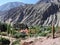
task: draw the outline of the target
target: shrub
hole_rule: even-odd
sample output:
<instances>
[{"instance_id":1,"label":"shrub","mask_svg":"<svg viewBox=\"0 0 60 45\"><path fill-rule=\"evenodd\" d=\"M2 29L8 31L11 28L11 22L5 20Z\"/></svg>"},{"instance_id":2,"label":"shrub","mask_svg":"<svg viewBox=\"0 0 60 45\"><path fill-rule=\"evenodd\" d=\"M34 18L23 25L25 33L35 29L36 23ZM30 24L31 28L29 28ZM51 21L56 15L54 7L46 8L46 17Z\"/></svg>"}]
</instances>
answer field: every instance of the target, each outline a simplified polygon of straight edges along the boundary
<instances>
[{"instance_id":1,"label":"shrub","mask_svg":"<svg viewBox=\"0 0 60 45\"><path fill-rule=\"evenodd\" d=\"M45 36L50 33L51 33L52 29L52 27L50 26L31 26L30 28L29 26L30 34L31 34L37 35L36 34L40 36ZM29 35L31 36L33 35Z\"/></svg>"},{"instance_id":2,"label":"shrub","mask_svg":"<svg viewBox=\"0 0 60 45\"><path fill-rule=\"evenodd\" d=\"M18 40L14 42L13 41L12 45L20 45L20 41Z\"/></svg>"},{"instance_id":3,"label":"shrub","mask_svg":"<svg viewBox=\"0 0 60 45\"><path fill-rule=\"evenodd\" d=\"M27 25L22 23L20 24L21 23L17 23L12 26L17 30L26 29L27 28L28 30L28 26Z\"/></svg>"},{"instance_id":4,"label":"shrub","mask_svg":"<svg viewBox=\"0 0 60 45\"><path fill-rule=\"evenodd\" d=\"M36 34L37 33L38 35L40 28L40 26L33 26L29 27L29 29L31 34Z\"/></svg>"},{"instance_id":5,"label":"shrub","mask_svg":"<svg viewBox=\"0 0 60 45\"><path fill-rule=\"evenodd\" d=\"M18 32L14 34L15 39L16 38L20 38L20 35L22 35Z\"/></svg>"},{"instance_id":6,"label":"shrub","mask_svg":"<svg viewBox=\"0 0 60 45\"><path fill-rule=\"evenodd\" d=\"M4 38L0 38L0 43L1 41L2 45L9 45L10 43L10 41L9 40Z\"/></svg>"},{"instance_id":7,"label":"shrub","mask_svg":"<svg viewBox=\"0 0 60 45\"><path fill-rule=\"evenodd\" d=\"M1 32L1 35L6 36L7 36L7 32Z\"/></svg>"},{"instance_id":8,"label":"shrub","mask_svg":"<svg viewBox=\"0 0 60 45\"><path fill-rule=\"evenodd\" d=\"M14 37L17 38L25 38L27 36L26 33L22 32L23 33L17 32L18 33L14 34Z\"/></svg>"},{"instance_id":9,"label":"shrub","mask_svg":"<svg viewBox=\"0 0 60 45\"><path fill-rule=\"evenodd\" d=\"M7 29L7 24L3 23L0 23L0 30L1 32L5 32Z\"/></svg>"},{"instance_id":10,"label":"shrub","mask_svg":"<svg viewBox=\"0 0 60 45\"><path fill-rule=\"evenodd\" d=\"M39 36L46 36L48 34L44 32L43 33L39 33Z\"/></svg>"}]
</instances>

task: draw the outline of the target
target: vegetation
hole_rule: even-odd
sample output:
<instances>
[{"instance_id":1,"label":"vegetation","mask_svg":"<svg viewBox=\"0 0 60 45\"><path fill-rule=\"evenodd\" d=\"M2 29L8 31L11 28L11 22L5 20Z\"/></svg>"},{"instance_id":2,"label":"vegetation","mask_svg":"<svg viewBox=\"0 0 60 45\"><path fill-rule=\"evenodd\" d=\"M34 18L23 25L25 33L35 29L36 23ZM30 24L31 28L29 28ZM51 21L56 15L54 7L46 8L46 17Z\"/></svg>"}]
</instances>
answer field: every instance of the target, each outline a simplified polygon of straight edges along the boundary
<instances>
[{"instance_id":1,"label":"vegetation","mask_svg":"<svg viewBox=\"0 0 60 45\"><path fill-rule=\"evenodd\" d=\"M9 45L10 43L10 41L9 40L4 38L0 38L0 44L3 45Z\"/></svg>"},{"instance_id":2,"label":"vegetation","mask_svg":"<svg viewBox=\"0 0 60 45\"><path fill-rule=\"evenodd\" d=\"M20 40L16 40L16 41L11 44L13 45L20 45Z\"/></svg>"},{"instance_id":3,"label":"vegetation","mask_svg":"<svg viewBox=\"0 0 60 45\"><path fill-rule=\"evenodd\" d=\"M30 37L34 37L35 35L35 37L40 36L47 36L50 32L51 34L52 28L52 26L39 26L37 25L28 27L27 25L23 24L18 24L13 26L13 27L9 24L4 23L0 23L0 35L7 36L9 35L10 34L11 37L19 39L20 38L24 38L28 35L25 33L18 32L21 30L22 28L22 30L27 28L29 31L29 35ZM2 40L4 42L4 41L8 43L5 44L10 43L7 39L1 38L0 41L0 45L2 44ZM20 41L17 41L13 42L13 44L14 45L18 44L19 45L19 42ZM57 31L59 27L55 27L55 31ZM3 43L3 44L4 44L5 43ZM8 35L7 35L7 34L8 34Z\"/></svg>"},{"instance_id":4,"label":"vegetation","mask_svg":"<svg viewBox=\"0 0 60 45\"><path fill-rule=\"evenodd\" d=\"M17 30L25 29L29 27L27 25L22 23L23 24L17 23L12 26Z\"/></svg>"},{"instance_id":5,"label":"vegetation","mask_svg":"<svg viewBox=\"0 0 60 45\"><path fill-rule=\"evenodd\" d=\"M4 33L7 29L7 24L5 23L1 23L0 21L0 31L3 32L4 30Z\"/></svg>"},{"instance_id":6,"label":"vegetation","mask_svg":"<svg viewBox=\"0 0 60 45\"><path fill-rule=\"evenodd\" d=\"M18 32L19 30L29 28L29 36L45 36L50 33L51 33L52 27L50 26L39 26L37 25L28 27L27 25L23 24L14 24L13 28L9 23L9 25L5 23L0 23L0 30L3 32L0 34L4 35L8 34L7 33L12 35L14 37L18 38L24 36L22 37L26 36L26 34ZM57 29L57 28L58 27L54 28ZM5 30L5 34L4 32ZM17 30L16 31L16 29L17 29Z\"/></svg>"},{"instance_id":7,"label":"vegetation","mask_svg":"<svg viewBox=\"0 0 60 45\"><path fill-rule=\"evenodd\" d=\"M30 35L32 35L32 34L36 36L45 36L50 33L51 33L52 27L50 26L31 26L29 30L30 30Z\"/></svg>"},{"instance_id":8,"label":"vegetation","mask_svg":"<svg viewBox=\"0 0 60 45\"><path fill-rule=\"evenodd\" d=\"M7 32L1 32L1 35L6 36L7 36Z\"/></svg>"},{"instance_id":9,"label":"vegetation","mask_svg":"<svg viewBox=\"0 0 60 45\"><path fill-rule=\"evenodd\" d=\"M5 24L0 23L0 30L4 31L2 30L7 31L4 33L2 33L2 35L6 35L6 32L9 34L10 34L14 37L18 38L22 37L22 38L26 36L26 34L18 32L19 30L29 28L29 35L32 36L45 36L50 33L51 33L52 27L50 26L39 26L37 25L28 27L27 25L23 24L14 24L13 28L9 23L9 25L4 23ZM56 27L55 29L57 29ZM16 31L16 29L17 29L17 30Z\"/></svg>"},{"instance_id":10,"label":"vegetation","mask_svg":"<svg viewBox=\"0 0 60 45\"><path fill-rule=\"evenodd\" d=\"M27 36L26 33L15 32L15 34L13 34L13 37L16 38L25 38Z\"/></svg>"}]
</instances>

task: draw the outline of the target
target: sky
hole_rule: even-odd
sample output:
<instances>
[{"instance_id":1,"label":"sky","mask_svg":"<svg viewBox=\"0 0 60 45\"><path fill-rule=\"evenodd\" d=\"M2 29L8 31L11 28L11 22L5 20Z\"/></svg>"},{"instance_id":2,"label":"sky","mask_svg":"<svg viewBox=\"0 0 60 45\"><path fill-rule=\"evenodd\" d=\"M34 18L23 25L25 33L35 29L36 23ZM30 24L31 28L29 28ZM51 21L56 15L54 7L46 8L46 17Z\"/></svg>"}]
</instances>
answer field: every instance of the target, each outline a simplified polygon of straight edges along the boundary
<instances>
[{"instance_id":1,"label":"sky","mask_svg":"<svg viewBox=\"0 0 60 45\"><path fill-rule=\"evenodd\" d=\"M11 2L21 2L29 4L34 4L40 0L0 0L0 6L6 3Z\"/></svg>"}]
</instances>

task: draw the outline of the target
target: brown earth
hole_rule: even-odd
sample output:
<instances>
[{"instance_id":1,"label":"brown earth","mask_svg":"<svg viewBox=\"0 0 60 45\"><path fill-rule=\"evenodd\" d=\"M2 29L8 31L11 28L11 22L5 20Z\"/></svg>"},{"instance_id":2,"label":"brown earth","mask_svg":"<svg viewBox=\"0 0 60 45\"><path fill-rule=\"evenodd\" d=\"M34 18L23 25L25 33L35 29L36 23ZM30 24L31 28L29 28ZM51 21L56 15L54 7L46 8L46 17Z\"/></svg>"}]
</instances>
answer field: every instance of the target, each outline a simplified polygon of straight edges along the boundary
<instances>
[{"instance_id":1,"label":"brown earth","mask_svg":"<svg viewBox=\"0 0 60 45\"><path fill-rule=\"evenodd\" d=\"M24 44L25 42L28 43L28 44L29 45L60 45L60 37L54 39L52 38L41 37L39 38L30 38L26 40L23 40ZM34 42L30 43L29 42L33 41Z\"/></svg>"},{"instance_id":2,"label":"brown earth","mask_svg":"<svg viewBox=\"0 0 60 45\"><path fill-rule=\"evenodd\" d=\"M51 38L40 40L39 40L33 44L36 45L60 45L60 37L58 38L53 39Z\"/></svg>"}]
</instances>

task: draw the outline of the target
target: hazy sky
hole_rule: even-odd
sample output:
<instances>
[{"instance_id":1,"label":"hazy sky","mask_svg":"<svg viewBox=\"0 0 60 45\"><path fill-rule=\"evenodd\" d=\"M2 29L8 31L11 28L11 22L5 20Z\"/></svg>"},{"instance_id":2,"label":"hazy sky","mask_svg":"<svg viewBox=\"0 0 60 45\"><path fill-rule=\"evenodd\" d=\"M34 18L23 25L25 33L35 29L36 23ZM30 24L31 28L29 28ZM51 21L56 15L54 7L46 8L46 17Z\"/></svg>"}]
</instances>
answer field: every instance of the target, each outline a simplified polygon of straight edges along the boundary
<instances>
[{"instance_id":1,"label":"hazy sky","mask_svg":"<svg viewBox=\"0 0 60 45\"><path fill-rule=\"evenodd\" d=\"M21 2L30 4L34 3L33 4L37 2L39 0L0 0L0 6L8 2Z\"/></svg>"}]
</instances>

